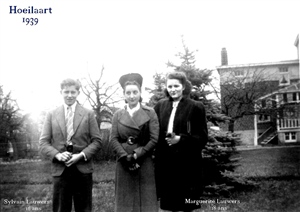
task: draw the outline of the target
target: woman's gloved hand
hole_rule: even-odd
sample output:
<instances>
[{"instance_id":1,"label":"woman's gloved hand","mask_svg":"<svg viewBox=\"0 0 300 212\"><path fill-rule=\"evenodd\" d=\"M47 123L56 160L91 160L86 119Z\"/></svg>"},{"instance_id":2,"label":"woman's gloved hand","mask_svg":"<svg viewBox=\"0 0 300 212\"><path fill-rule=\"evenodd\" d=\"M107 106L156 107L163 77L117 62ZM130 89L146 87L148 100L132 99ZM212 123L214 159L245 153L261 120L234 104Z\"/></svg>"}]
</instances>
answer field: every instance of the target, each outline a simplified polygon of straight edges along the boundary
<instances>
[{"instance_id":1,"label":"woman's gloved hand","mask_svg":"<svg viewBox=\"0 0 300 212\"><path fill-rule=\"evenodd\" d=\"M138 163L137 163L135 158L133 154L128 154L128 155L121 158L120 161L123 165L131 171L137 170L140 167Z\"/></svg>"}]
</instances>

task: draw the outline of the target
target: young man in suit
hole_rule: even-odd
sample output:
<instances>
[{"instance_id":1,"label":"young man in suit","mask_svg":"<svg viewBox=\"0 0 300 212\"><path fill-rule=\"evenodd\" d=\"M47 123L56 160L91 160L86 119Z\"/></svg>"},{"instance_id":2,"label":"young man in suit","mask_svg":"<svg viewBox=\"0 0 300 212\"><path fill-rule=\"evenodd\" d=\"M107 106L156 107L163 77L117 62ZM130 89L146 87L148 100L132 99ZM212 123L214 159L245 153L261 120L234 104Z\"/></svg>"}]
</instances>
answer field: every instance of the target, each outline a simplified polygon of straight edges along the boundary
<instances>
[{"instance_id":1,"label":"young man in suit","mask_svg":"<svg viewBox=\"0 0 300 212\"><path fill-rule=\"evenodd\" d=\"M84 108L77 103L77 98L80 92L80 84L76 81L72 79L66 79L61 84L61 94L64 101L63 105L48 113L44 125L40 140L40 150L41 154L52 161L51 170L53 178L53 212L70 212L72 208L72 199L74 203L75 212L87 212L92 211L92 188L93 178L92 180L93 164L92 157L98 152L101 147L102 143L98 126L93 111Z\"/></svg>"}]
</instances>

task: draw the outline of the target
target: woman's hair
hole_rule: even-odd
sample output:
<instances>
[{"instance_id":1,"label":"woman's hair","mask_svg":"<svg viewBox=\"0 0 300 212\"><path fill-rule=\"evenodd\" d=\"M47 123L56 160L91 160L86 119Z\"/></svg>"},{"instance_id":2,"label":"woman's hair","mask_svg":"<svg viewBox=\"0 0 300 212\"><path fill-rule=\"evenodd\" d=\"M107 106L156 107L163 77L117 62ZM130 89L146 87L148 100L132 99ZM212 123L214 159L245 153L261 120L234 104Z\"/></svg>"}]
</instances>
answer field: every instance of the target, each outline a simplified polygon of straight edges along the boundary
<instances>
[{"instance_id":1,"label":"woman's hair","mask_svg":"<svg viewBox=\"0 0 300 212\"><path fill-rule=\"evenodd\" d=\"M166 77L166 83L168 79L175 79L179 81L183 86L184 87L183 94L184 97L189 97L189 95L191 92L192 87L191 83L187 78L184 72L176 71L172 71L174 72L169 72ZM168 92L167 89L165 89L165 93L167 97L171 97L170 96Z\"/></svg>"},{"instance_id":2,"label":"woman's hair","mask_svg":"<svg viewBox=\"0 0 300 212\"><path fill-rule=\"evenodd\" d=\"M75 86L76 90L80 91L79 90L81 86L79 82L73 79L66 79L62 81L61 84L61 89L62 89L66 88L64 87Z\"/></svg>"},{"instance_id":3,"label":"woman's hair","mask_svg":"<svg viewBox=\"0 0 300 212\"><path fill-rule=\"evenodd\" d=\"M139 83L135 81L128 81L126 82L125 82L123 91L125 94L126 86L129 85L136 85L141 93L141 87ZM140 97L139 102L142 102L142 97ZM128 103L126 100L125 98L125 103Z\"/></svg>"},{"instance_id":4,"label":"woman's hair","mask_svg":"<svg viewBox=\"0 0 300 212\"><path fill-rule=\"evenodd\" d=\"M179 80L182 85L185 86L187 79L187 78L184 72L172 71L174 72L169 72L166 77L167 81L169 79L175 79Z\"/></svg>"}]
</instances>

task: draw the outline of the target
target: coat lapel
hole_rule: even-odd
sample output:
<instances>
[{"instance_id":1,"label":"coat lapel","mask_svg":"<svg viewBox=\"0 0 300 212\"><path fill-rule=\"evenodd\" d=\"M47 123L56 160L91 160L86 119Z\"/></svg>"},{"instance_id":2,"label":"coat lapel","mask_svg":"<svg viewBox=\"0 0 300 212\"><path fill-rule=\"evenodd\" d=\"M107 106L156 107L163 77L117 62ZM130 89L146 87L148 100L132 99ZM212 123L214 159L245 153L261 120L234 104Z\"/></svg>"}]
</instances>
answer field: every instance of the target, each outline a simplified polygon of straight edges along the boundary
<instances>
[{"instance_id":1,"label":"coat lapel","mask_svg":"<svg viewBox=\"0 0 300 212\"><path fill-rule=\"evenodd\" d=\"M131 128L138 129L139 129L138 125L135 122L131 117L127 111L126 110L125 108L122 112L122 113L119 120L121 124Z\"/></svg>"},{"instance_id":2,"label":"coat lapel","mask_svg":"<svg viewBox=\"0 0 300 212\"><path fill-rule=\"evenodd\" d=\"M161 112L161 116L163 117L162 120L161 118L162 126L166 126L165 127L164 131L167 131L168 127L168 125L171 113L173 108L172 107L173 101L170 100L166 102L166 105L163 105L164 107L162 111Z\"/></svg>"},{"instance_id":3,"label":"coat lapel","mask_svg":"<svg viewBox=\"0 0 300 212\"><path fill-rule=\"evenodd\" d=\"M134 121L139 128L141 126L150 120L150 117L148 115L141 106L141 108L137 111L134 113L133 118Z\"/></svg>"},{"instance_id":4,"label":"coat lapel","mask_svg":"<svg viewBox=\"0 0 300 212\"><path fill-rule=\"evenodd\" d=\"M55 116L59 126L60 126L62 133L65 139L66 139L66 134L67 134L66 130L65 115L63 104L62 106L58 108L56 112L56 116Z\"/></svg>"},{"instance_id":5,"label":"coat lapel","mask_svg":"<svg viewBox=\"0 0 300 212\"><path fill-rule=\"evenodd\" d=\"M132 118L126 110L127 109L123 110L123 111L121 115L119 120L121 124L122 124L129 127L140 130L140 126L141 126L145 123L150 120L150 118L146 112L144 110L142 105L141 108L137 111L134 114Z\"/></svg>"},{"instance_id":6,"label":"coat lapel","mask_svg":"<svg viewBox=\"0 0 300 212\"><path fill-rule=\"evenodd\" d=\"M76 107L74 116L73 125L74 134L75 134L77 130L79 125L82 120L84 114L84 110L82 106L81 108L81 106L77 104Z\"/></svg>"}]
</instances>

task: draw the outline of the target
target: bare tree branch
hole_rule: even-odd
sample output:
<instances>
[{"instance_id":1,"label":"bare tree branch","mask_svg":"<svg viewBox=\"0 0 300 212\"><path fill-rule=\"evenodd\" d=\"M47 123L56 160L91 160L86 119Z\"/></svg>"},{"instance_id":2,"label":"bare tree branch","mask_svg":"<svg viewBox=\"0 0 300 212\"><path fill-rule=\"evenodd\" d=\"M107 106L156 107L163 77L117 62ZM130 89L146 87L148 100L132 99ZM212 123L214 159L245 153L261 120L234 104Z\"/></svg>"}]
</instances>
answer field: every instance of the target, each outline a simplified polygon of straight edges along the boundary
<instances>
[{"instance_id":1,"label":"bare tree branch","mask_svg":"<svg viewBox=\"0 0 300 212\"><path fill-rule=\"evenodd\" d=\"M87 99L89 103L92 107L95 112L98 125L100 126L100 125L103 120L107 121L107 114L110 114L112 117L112 108L113 104L118 102L121 100L114 100L114 96L118 90L118 87L114 88L117 83L111 85L107 85L107 82L102 82L103 77L104 73L104 66L102 66L99 77L95 80L94 81L89 73L88 75L88 79L84 78L83 81L84 86L81 87L83 92Z\"/></svg>"},{"instance_id":2,"label":"bare tree branch","mask_svg":"<svg viewBox=\"0 0 300 212\"><path fill-rule=\"evenodd\" d=\"M267 74L264 68L257 68L254 70L247 69L249 70L244 70L243 75L235 76L235 70L231 70L227 72L227 79L221 83L222 99L221 103L222 105L222 112L228 116L232 118L233 121L241 118L247 115L253 115L261 113L263 111L254 110L256 103L257 99L264 95L273 91L278 88L278 82L275 87L270 81L269 85L266 80L268 72Z\"/></svg>"}]
</instances>

